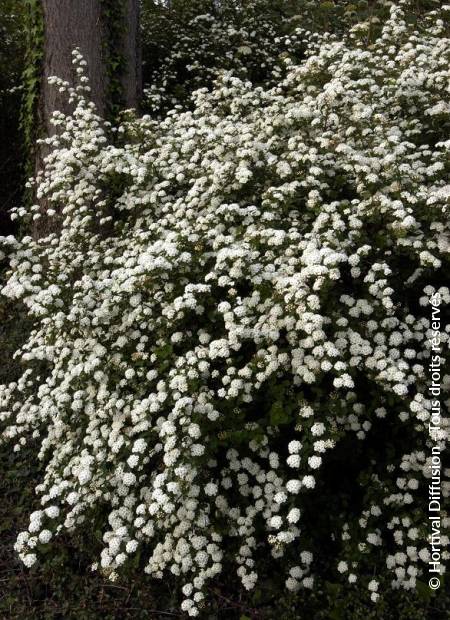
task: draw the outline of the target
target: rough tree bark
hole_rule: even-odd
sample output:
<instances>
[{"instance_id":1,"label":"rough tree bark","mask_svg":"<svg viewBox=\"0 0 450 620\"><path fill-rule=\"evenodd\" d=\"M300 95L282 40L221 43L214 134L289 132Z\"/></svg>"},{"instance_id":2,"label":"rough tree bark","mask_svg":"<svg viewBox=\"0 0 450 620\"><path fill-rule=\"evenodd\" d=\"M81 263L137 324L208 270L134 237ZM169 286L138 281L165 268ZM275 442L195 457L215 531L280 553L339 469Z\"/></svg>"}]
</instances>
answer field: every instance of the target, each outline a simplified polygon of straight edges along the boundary
<instances>
[{"instance_id":1,"label":"rough tree bark","mask_svg":"<svg viewBox=\"0 0 450 620\"><path fill-rule=\"evenodd\" d=\"M142 92L142 68L141 49L139 32L140 16L140 2L137 0L124 0L124 29L122 45L124 64L124 69L121 78L124 105L128 108L138 108L140 99Z\"/></svg>"},{"instance_id":2,"label":"rough tree bark","mask_svg":"<svg viewBox=\"0 0 450 620\"><path fill-rule=\"evenodd\" d=\"M48 85L48 77L57 76L74 85L75 75L72 63L72 50L78 47L88 64L87 72L90 82L91 96L100 114L104 116L107 112L110 81L112 77L121 84L122 88L120 104L125 108L138 108L141 91L141 57L139 39L139 0L110 0L121 5L121 19L123 23L119 24L117 40L108 41L111 31L110 17L105 0L41 0L45 31L43 57L43 70L38 103L36 124L40 135L52 135L54 129L49 120L56 109L65 113L70 112L66 93L60 93L56 85ZM121 58L120 67L114 76L108 64L112 44L114 48L114 54ZM40 170L46 153L45 146L37 150L35 164L36 172ZM36 223L35 235L40 236L48 229L45 216ZM41 209L45 213L45 203Z\"/></svg>"},{"instance_id":3,"label":"rough tree bark","mask_svg":"<svg viewBox=\"0 0 450 620\"><path fill-rule=\"evenodd\" d=\"M88 64L88 74L92 91L92 97L101 114L105 114L108 92L108 45L104 43L108 30L108 18L102 9L102 0L42 0L45 30L43 73L41 96L46 122L56 108L63 111L68 108L65 96L47 83L48 77L55 75L73 83L74 78L71 53L75 46L79 48ZM118 75L123 89L122 96L124 107L137 107L141 91L141 65L139 35L139 0L114 0L122 4L122 38L113 43L123 60L123 71Z\"/></svg>"},{"instance_id":4,"label":"rough tree bark","mask_svg":"<svg viewBox=\"0 0 450 620\"><path fill-rule=\"evenodd\" d=\"M73 84L74 76L72 61L72 52L75 47L79 48L88 64L88 75L90 79L91 93L100 113L104 113L106 100L107 74L103 46L103 29L101 5L100 0L42 0L45 30L43 72L41 90L41 112L45 124L43 128L48 133L51 129L48 121L55 110L66 111L68 107L65 93L60 94L58 88L48 84L48 77L57 76Z\"/></svg>"}]
</instances>

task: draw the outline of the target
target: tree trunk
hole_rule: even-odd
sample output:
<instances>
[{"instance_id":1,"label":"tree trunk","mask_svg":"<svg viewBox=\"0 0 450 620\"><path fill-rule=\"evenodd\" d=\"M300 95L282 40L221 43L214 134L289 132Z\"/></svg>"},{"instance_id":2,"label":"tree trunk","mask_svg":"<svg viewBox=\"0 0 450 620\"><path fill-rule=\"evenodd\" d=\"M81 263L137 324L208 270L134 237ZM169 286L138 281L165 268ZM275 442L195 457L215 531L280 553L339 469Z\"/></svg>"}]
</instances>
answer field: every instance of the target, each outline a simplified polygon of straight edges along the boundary
<instances>
[{"instance_id":1,"label":"tree trunk","mask_svg":"<svg viewBox=\"0 0 450 620\"><path fill-rule=\"evenodd\" d=\"M45 123L44 128L48 136L51 130L49 121L54 110L68 111L67 95L59 92L58 88L48 84L48 77L57 76L73 84L75 79L72 63L72 52L74 48L78 47L88 64L88 76L90 80L91 94L100 114L104 114L106 101L107 75L103 47L103 32L101 5L100 0L42 0L44 16L45 32L42 90L41 94L43 119Z\"/></svg>"},{"instance_id":2,"label":"tree trunk","mask_svg":"<svg viewBox=\"0 0 450 620\"><path fill-rule=\"evenodd\" d=\"M141 90L141 56L139 40L139 0L114 0L120 4L122 24L118 28L123 34L115 41L110 42L106 41L110 27L108 23L110 16L102 8L102 0L42 0L45 29L43 84L41 96L44 104L44 115L46 123L55 109L63 111L67 108L66 96L47 83L48 77L57 76L72 83L74 78L71 55L74 48L78 47L87 62L92 96L100 114L105 114L106 110L109 86L108 81L111 76L108 66L109 56L108 47L113 46L116 55L121 57L121 73L117 76L122 86L122 104L126 107L138 107Z\"/></svg>"},{"instance_id":3,"label":"tree trunk","mask_svg":"<svg viewBox=\"0 0 450 620\"><path fill-rule=\"evenodd\" d=\"M113 101L114 105L124 108L137 108L141 92L141 60L139 38L139 0L108 0L112 10L108 10L108 3L103 0L41 0L45 34L44 38L43 67L37 110L37 134L47 136L52 135L55 130L50 121L55 110L70 114L70 109L67 98L67 93L60 93L58 87L48 84L48 77L55 76L62 78L74 86L76 78L72 63L72 51L78 47L86 62L91 91L90 95L100 115L106 116L111 105L110 96L112 92L119 101ZM40 236L49 230L44 213L36 223L34 234ZM35 163L36 173L42 168L43 160L47 153L45 145L37 149ZM43 213L46 209L46 205L41 203Z\"/></svg>"},{"instance_id":4,"label":"tree trunk","mask_svg":"<svg viewBox=\"0 0 450 620\"><path fill-rule=\"evenodd\" d=\"M141 49L139 32L140 16L140 4L138 0L124 0L124 17L125 25L122 44L124 63L124 70L121 77L123 96L123 101L126 108L137 108L141 97L142 85L142 68Z\"/></svg>"}]
</instances>

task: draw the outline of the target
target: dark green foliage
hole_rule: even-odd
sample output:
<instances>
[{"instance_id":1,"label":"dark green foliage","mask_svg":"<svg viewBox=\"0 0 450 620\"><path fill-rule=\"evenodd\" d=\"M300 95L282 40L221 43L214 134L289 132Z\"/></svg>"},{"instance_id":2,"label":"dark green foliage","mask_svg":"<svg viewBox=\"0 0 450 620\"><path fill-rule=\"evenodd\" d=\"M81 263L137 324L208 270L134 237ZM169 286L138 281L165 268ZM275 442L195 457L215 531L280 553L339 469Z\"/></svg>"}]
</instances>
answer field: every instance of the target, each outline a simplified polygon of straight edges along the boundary
<instances>
[{"instance_id":1,"label":"dark green foliage","mask_svg":"<svg viewBox=\"0 0 450 620\"><path fill-rule=\"evenodd\" d=\"M27 177L31 176L34 172L35 141L39 137L38 128L36 121L41 77L44 46L44 27L42 7L38 0L27 0L24 4L23 26L25 35L22 78L23 88L23 95L21 103L21 114L20 123L21 137L23 141L23 164Z\"/></svg>"},{"instance_id":2,"label":"dark green foliage","mask_svg":"<svg viewBox=\"0 0 450 620\"><path fill-rule=\"evenodd\" d=\"M123 71L124 59L120 52L120 46L116 43L123 36L123 8L120 3L113 0L101 0L101 5L102 15L107 28L106 38L104 42L104 55L108 60L106 69L107 73L108 87L108 91L107 112L112 119L119 113L122 103L122 86L120 80L120 73Z\"/></svg>"},{"instance_id":3,"label":"dark green foliage","mask_svg":"<svg viewBox=\"0 0 450 620\"><path fill-rule=\"evenodd\" d=\"M19 128L20 111L22 95L22 83L21 76L24 52L23 3L12 0L3 0L0 4L0 234L9 234L13 229L7 213L9 209L19 204L22 196L23 174L22 160L23 156L23 143Z\"/></svg>"}]
</instances>

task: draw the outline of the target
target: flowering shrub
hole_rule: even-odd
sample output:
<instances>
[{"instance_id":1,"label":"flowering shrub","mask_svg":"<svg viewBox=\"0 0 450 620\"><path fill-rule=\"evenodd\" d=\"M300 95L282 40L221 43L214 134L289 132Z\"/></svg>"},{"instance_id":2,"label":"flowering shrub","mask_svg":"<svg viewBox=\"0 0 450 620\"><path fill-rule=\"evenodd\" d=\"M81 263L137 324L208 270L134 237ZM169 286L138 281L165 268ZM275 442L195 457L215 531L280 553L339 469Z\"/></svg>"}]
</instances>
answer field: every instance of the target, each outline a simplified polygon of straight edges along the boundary
<instances>
[{"instance_id":1,"label":"flowering shrub","mask_svg":"<svg viewBox=\"0 0 450 620\"><path fill-rule=\"evenodd\" d=\"M39 443L45 473L36 490L42 506L31 514L29 529L18 536L16 548L27 567L36 562L37 552L63 530L100 520L104 544L98 567L114 579L130 558L140 553L148 573L161 579L167 571L179 577L184 597L182 609L195 617L203 603L205 584L233 564L245 589L258 583L258 561L269 553L291 591L314 587L315 566L326 559L316 557L314 536L332 536L336 554L327 558L337 578L350 584L365 579L371 601L377 601L383 585L414 590L430 559L426 510L430 455L428 377L430 324L429 295L439 293L443 307L450 299L443 275L449 263L448 169L446 132L449 126L447 95L450 47L443 29L444 8L429 14L421 29L408 24L400 7L393 8L378 40L367 50L362 25L343 38L302 33L307 57L299 65L288 61L287 77L269 90L225 74L212 92L197 90L192 111L170 112L162 122L132 118L116 129L101 120L87 97L82 58L73 54L80 82L75 89L55 78L55 86L67 89L75 108L72 116L54 115L59 134L47 140L53 149L36 181L37 196L47 203L47 236L3 239L12 269L2 294L24 303L34 326L27 343L17 354L25 367L20 380L1 387L0 405L3 434L19 450L31 439ZM355 486L355 503L339 507L331 532L317 531L305 515L314 496L332 496L329 465L342 446L358 452L374 436L377 459L363 460L354 480L332 480ZM26 221L42 218L39 205L15 213ZM442 355L446 355L450 329L442 327ZM444 418L438 439L443 450L448 435ZM443 388L448 389L450 375L443 374Z\"/></svg>"},{"instance_id":2,"label":"flowering shrub","mask_svg":"<svg viewBox=\"0 0 450 620\"><path fill-rule=\"evenodd\" d=\"M143 47L145 94L143 106L151 115L158 116L175 106L189 107L191 93L198 88L211 87L221 70L257 85L273 86L285 73L285 55L297 61L303 58L305 48L303 30L343 32L356 22L367 20L367 40L371 39L379 26L380 18L387 15L387 2L368 3L364 0L339 0L335 2L318 2L314 0L228 0L177 0L170 2L145 0L143 4L141 34ZM409 7L408 15L413 18L417 7Z\"/></svg>"},{"instance_id":3,"label":"flowering shrub","mask_svg":"<svg viewBox=\"0 0 450 620\"><path fill-rule=\"evenodd\" d=\"M273 81L283 67L279 57L289 44L291 56L296 48L301 49L301 43L297 40L293 24L289 29L285 13L289 2L283 0L275 6L267 0L244 0L238 3L230 0L215 4L209 0L184 0L168 6L158 6L151 1L144 4L141 31L142 35L144 66L144 106L152 115L159 115L178 104L184 107L189 104L191 92L202 87L211 87L220 70L230 71L236 76L248 79L255 83ZM288 31L293 37L288 40Z\"/></svg>"}]
</instances>

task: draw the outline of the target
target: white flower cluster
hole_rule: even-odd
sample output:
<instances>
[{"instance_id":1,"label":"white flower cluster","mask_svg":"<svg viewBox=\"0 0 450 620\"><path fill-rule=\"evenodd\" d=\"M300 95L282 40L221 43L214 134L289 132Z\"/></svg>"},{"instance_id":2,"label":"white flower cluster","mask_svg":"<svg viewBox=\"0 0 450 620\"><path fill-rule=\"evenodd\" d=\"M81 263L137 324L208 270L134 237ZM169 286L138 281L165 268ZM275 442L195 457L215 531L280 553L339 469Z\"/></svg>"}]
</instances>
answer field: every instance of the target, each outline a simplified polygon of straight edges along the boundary
<instances>
[{"instance_id":1,"label":"white flower cluster","mask_svg":"<svg viewBox=\"0 0 450 620\"><path fill-rule=\"evenodd\" d=\"M166 571L179 576L185 598L181 607L191 616L199 615L206 583L234 561L244 588L251 589L258 580L258 559L265 548L285 570L288 590L314 587L314 556L302 530L305 505L315 493L326 495L326 464L343 443L358 446L376 436L381 454L388 444L392 452L383 471L369 471L361 513L351 527L342 520L342 557L336 559L337 574L354 584L372 550L387 547L385 573L366 583L372 600L379 598L378 581L392 579L393 586L410 588L426 568L426 515L410 507L428 487L426 459L431 405L427 391L431 313L420 299L438 290L444 306L450 301L450 291L438 277L449 261L448 187L445 174L449 141L442 140L443 127L449 127L448 87L450 46L444 35L441 11L430 14L422 32L407 24L397 6L370 49L354 35L346 39L314 38L306 61L290 67L286 79L268 91L226 75L211 93L197 91L192 112L170 113L164 121L131 120L113 132L85 99L85 85L67 89L76 106L72 116L54 115L59 134L47 141L53 149L36 183L37 194L49 205L50 232L36 240L29 236L4 243L12 267L3 295L23 301L35 326L19 355L25 369L19 381L0 387L0 409L4 437L19 449L31 438L39 443L45 473L37 489L42 504L16 543L25 565L32 565L40 546L55 534L82 526L99 506L111 508L104 529L100 568L114 579L127 559L141 547L148 574L162 578ZM16 212L26 220L42 218L39 205ZM441 325L442 356L448 352L449 327ZM443 417L440 442L444 448L448 428ZM74 62L83 76L82 59L75 52ZM450 377L442 375L444 394Z\"/></svg>"},{"instance_id":2,"label":"white flower cluster","mask_svg":"<svg viewBox=\"0 0 450 620\"><path fill-rule=\"evenodd\" d=\"M303 48L300 37L296 36L295 27L296 20L288 21L288 4L283 0L275 4L270 0L223 0L213 4L208 0L181 0L172 6L170 2L164 7L146 7L142 14L142 34L143 54L146 61L144 67L144 108L154 115L159 115L176 105L184 107L188 104L191 93L201 87L211 87L214 80L221 71L228 71L236 76L259 82L273 82L283 70L282 54L289 50L290 55L297 55ZM304 25L308 16L317 9L316 3L301 0L296 7L300 14L296 17Z\"/></svg>"}]
</instances>

